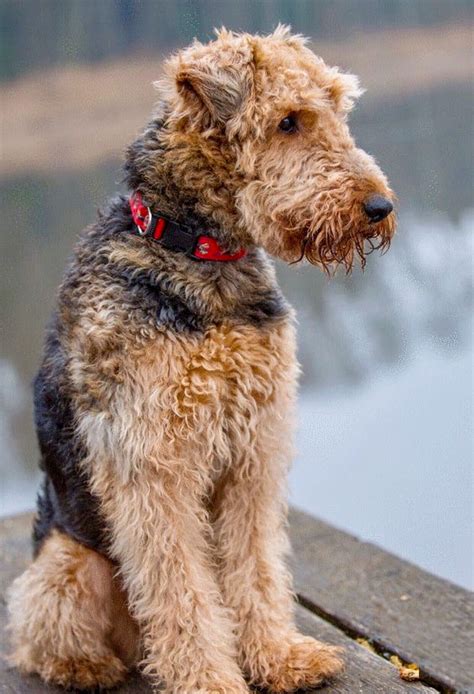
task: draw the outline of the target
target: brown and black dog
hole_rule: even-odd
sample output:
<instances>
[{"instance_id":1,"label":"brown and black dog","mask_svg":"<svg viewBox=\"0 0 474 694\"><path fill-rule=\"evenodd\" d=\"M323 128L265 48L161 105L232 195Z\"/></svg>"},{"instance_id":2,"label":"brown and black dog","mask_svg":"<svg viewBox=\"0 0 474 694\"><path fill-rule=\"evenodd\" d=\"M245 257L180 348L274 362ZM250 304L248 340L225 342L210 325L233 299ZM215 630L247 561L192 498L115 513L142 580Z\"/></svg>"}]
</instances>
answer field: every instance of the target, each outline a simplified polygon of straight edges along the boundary
<instances>
[{"instance_id":1,"label":"brown and black dog","mask_svg":"<svg viewBox=\"0 0 474 694\"><path fill-rule=\"evenodd\" d=\"M304 40L281 27L268 37L220 31L210 44L195 43L169 60L154 118L127 152L126 173L133 200L118 196L83 235L64 277L35 386L36 419L44 476L34 531L35 560L10 589L9 604L14 663L24 671L37 673L47 681L77 688L113 687L137 661L155 684L162 681L170 694L244 694L252 683L276 693L312 686L340 671L342 664L337 649L299 634L294 624L291 582L284 559L287 550L285 480L291 456L291 433L298 371L293 314L278 287L268 253L291 263L304 259L329 271L341 263L347 270L373 246L387 247L394 232L393 197L383 174L369 155L357 148L346 125L347 115L360 92L356 78L327 66L306 47Z\"/></svg>"}]
</instances>

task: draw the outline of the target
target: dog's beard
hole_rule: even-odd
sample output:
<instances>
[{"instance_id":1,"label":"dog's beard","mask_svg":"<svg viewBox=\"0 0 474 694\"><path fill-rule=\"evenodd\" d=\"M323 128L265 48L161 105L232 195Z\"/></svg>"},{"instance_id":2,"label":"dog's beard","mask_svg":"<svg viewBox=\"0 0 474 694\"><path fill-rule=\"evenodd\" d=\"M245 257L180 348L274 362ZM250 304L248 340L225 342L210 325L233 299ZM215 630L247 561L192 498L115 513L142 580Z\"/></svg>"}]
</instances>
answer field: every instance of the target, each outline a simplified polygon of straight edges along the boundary
<instances>
[{"instance_id":1,"label":"dog's beard","mask_svg":"<svg viewBox=\"0 0 474 694\"><path fill-rule=\"evenodd\" d=\"M371 192L358 192L357 196L347 196L333 190L325 191L325 195L311 194L312 185L295 197L293 190L289 194L290 185L284 190L259 182L247 188L240 201L242 217L242 226L249 230L255 242L273 255L292 265L300 263L305 260L331 274L341 265L348 274L357 262L364 268L367 256L379 248L383 252L388 249L395 230L395 217L393 213L378 223L370 224L362 208L362 202ZM387 189L383 193L392 199L393 194Z\"/></svg>"},{"instance_id":2,"label":"dog's beard","mask_svg":"<svg viewBox=\"0 0 474 694\"><path fill-rule=\"evenodd\" d=\"M335 231L330 225L325 225L315 228L307 228L300 239L298 255L290 264L297 264L305 260L312 264L320 267L329 274L333 274L341 265L348 275L358 260L363 270L366 264L367 257L375 251L380 250L383 254L388 250L395 230L395 220L392 216L382 222L360 226L345 225L342 232Z\"/></svg>"}]
</instances>

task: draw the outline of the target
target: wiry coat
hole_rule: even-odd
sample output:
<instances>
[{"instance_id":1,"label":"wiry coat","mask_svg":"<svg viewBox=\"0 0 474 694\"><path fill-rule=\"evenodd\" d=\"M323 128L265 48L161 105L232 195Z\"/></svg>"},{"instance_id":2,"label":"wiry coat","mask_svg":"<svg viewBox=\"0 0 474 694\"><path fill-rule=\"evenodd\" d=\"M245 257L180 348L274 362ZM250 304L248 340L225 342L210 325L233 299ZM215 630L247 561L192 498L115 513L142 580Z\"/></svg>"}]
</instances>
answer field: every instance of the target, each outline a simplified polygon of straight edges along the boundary
<instances>
[{"instance_id":1,"label":"wiry coat","mask_svg":"<svg viewBox=\"0 0 474 694\"><path fill-rule=\"evenodd\" d=\"M140 191L149 204L174 221L213 236L231 252L245 243L247 256L231 263L200 262L133 234L133 222L126 198L117 198L80 239L60 289L57 308L48 331L44 359L35 383L36 420L45 476L35 525L36 561L12 586L9 602L16 665L28 672L38 672L45 680L77 687L112 686L141 655L144 671L174 694L242 694L249 690L244 678L278 693L312 685L337 672L342 665L335 649L298 634L294 625L291 582L283 560L287 548L285 482L291 454L291 435L297 375L293 316L276 283L274 271L262 247L288 261L306 257L325 268L339 262L350 268L357 253L363 257L365 240L374 238L386 246L393 232L393 220L370 226L361 207L366 196L375 192L390 195L384 176L369 157L355 148L343 117L358 88L354 80L326 67L302 43L281 29L265 38L223 32L208 47L197 44L168 62L168 78L154 119L128 151L126 169L129 188ZM278 132L278 122L289 112L299 123L297 138Z\"/></svg>"},{"instance_id":2,"label":"wiry coat","mask_svg":"<svg viewBox=\"0 0 474 694\"><path fill-rule=\"evenodd\" d=\"M39 499L39 512L35 522L35 540L38 546L52 527L59 528L87 546L108 554L106 521L101 517L98 500L91 494L89 480L82 463L87 454L86 440L77 433L75 426L82 413L102 412L109 407L109 400L126 377L123 366L124 355L132 350L140 363L140 351L148 349L162 339L171 340L169 360L180 361L179 344L200 353L211 330L224 325L246 332L259 327L266 331L288 322L290 312L275 281L273 270L262 252L254 249L243 262L227 264L198 262L183 255L164 250L154 242L136 236L127 198L114 200L96 224L88 229L78 245L59 292L58 305L47 334L44 361L35 381L35 411L43 468L47 472ZM246 364L242 361L241 370L243 376ZM186 221L190 227L193 221L189 216Z\"/></svg>"}]
</instances>

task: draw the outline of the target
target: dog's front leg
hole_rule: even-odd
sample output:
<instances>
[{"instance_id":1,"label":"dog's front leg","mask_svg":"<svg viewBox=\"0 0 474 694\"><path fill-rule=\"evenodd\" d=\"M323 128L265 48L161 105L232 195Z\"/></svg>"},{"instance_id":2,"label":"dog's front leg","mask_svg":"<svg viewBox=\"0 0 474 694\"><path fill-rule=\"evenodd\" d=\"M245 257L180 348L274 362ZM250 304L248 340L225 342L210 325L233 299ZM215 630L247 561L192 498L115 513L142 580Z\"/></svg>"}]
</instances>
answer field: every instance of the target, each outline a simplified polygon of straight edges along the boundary
<instances>
[{"instance_id":1,"label":"dog's front leg","mask_svg":"<svg viewBox=\"0 0 474 694\"><path fill-rule=\"evenodd\" d=\"M167 692L174 694L245 694L248 689L238 664L230 611L225 608L212 564L209 540L211 534L206 511L202 500L207 483L205 475L197 471L200 450L199 443L179 443L157 445L157 420L149 419L145 414L128 431L125 419L120 420L120 403L115 404L115 419L107 421L107 431L101 429L103 420L83 419L82 429L88 433L92 489L99 498L111 537L110 552L119 565L128 596L131 613L139 623L145 652L144 671L157 683L164 680Z\"/></svg>"},{"instance_id":2,"label":"dog's front leg","mask_svg":"<svg viewBox=\"0 0 474 694\"><path fill-rule=\"evenodd\" d=\"M205 537L208 533L205 513L192 495L186 493L186 482L169 478L160 479L149 475L144 478L137 478L124 485L113 483L109 486L108 500L104 506L113 537L113 554L119 562L128 593L131 611L140 624L145 650L144 671L157 681L163 678L167 687L166 691L175 694L242 694L248 691L237 663L231 620L222 605L222 599L212 571Z\"/></svg>"},{"instance_id":3,"label":"dog's front leg","mask_svg":"<svg viewBox=\"0 0 474 694\"><path fill-rule=\"evenodd\" d=\"M216 501L214 530L221 559L220 568L222 590L226 604L233 609L238 626L240 662L251 682L275 692L288 692L313 686L340 671L342 666L337 649L300 634L296 630L293 616L294 604L290 577L283 559L287 549L285 488L291 433L284 424L285 418L276 418L270 410L261 420L255 430L253 445L224 483Z\"/></svg>"}]
</instances>

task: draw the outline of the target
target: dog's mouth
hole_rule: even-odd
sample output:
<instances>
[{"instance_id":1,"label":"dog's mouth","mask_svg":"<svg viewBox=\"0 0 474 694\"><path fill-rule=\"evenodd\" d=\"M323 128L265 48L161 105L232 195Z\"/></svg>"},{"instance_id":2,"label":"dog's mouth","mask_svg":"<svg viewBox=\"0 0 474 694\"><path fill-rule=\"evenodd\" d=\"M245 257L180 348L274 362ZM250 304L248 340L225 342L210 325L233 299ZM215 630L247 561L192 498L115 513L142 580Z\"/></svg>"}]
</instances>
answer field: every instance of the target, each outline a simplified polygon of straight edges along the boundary
<instances>
[{"instance_id":1,"label":"dog's mouth","mask_svg":"<svg viewBox=\"0 0 474 694\"><path fill-rule=\"evenodd\" d=\"M348 275L357 261L364 270L369 255L376 251L384 253L389 249L395 230L395 217L391 215L383 220L367 221L358 228L348 224L338 233L328 226L306 227L301 238L298 257L289 264L294 265L306 260L312 264L320 267L329 274L334 274L338 268L342 266Z\"/></svg>"}]
</instances>

